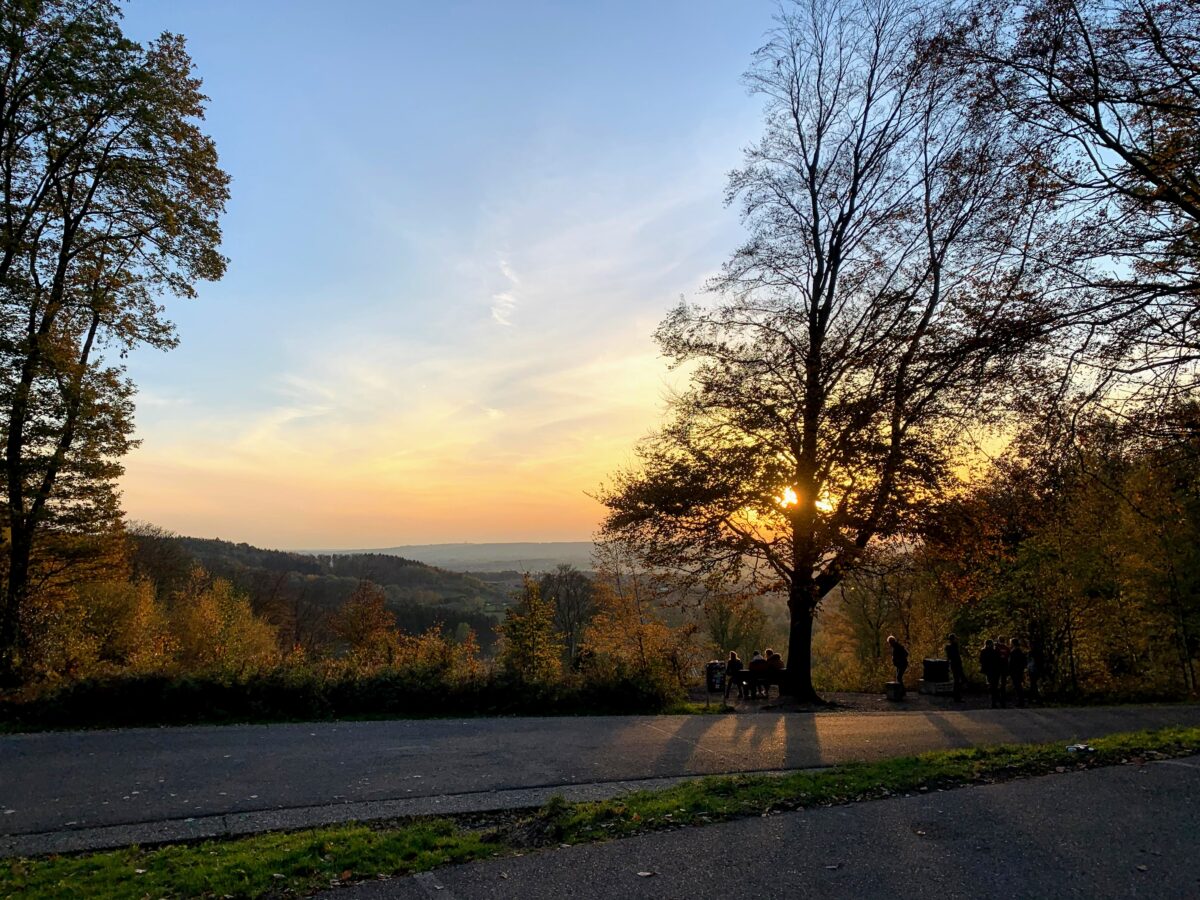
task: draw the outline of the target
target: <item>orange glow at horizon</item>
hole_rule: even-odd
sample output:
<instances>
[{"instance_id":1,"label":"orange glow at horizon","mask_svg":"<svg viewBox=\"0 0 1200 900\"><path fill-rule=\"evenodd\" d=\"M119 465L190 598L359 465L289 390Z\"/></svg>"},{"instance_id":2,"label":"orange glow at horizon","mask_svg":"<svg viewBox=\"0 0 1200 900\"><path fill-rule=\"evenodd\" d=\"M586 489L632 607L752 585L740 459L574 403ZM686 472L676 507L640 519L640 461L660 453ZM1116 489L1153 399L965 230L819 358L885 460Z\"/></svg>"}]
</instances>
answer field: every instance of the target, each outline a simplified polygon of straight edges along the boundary
<instances>
[{"instance_id":1,"label":"orange glow at horizon","mask_svg":"<svg viewBox=\"0 0 1200 900\"><path fill-rule=\"evenodd\" d=\"M590 540L605 512L592 496L614 471L633 462L635 443L661 420L665 367L654 352L634 350L577 361L571 369L529 375L522 388L525 395L502 406L472 402L468 392L477 373L468 368L444 376L437 391L409 393L401 407L380 410L379 397L397 392L374 368L302 385L302 397L261 413L206 421L158 407L152 427L139 433L144 443L125 460L127 471L121 483L127 517L191 536L220 538L285 549L362 549L432 543Z\"/></svg>"}]
</instances>

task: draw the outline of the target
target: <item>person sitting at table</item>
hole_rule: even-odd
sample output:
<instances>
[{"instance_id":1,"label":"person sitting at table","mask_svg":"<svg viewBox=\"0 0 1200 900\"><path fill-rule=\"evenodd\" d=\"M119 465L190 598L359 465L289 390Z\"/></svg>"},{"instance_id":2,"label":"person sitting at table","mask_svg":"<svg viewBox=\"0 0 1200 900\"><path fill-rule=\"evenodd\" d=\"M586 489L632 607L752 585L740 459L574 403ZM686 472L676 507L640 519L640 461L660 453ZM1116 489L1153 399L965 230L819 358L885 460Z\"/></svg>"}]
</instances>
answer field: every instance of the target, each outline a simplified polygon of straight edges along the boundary
<instances>
[{"instance_id":1,"label":"person sitting at table","mask_svg":"<svg viewBox=\"0 0 1200 900\"><path fill-rule=\"evenodd\" d=\"M724 697L728 698L731 686L736 682L739 699L744 696L744 684L743 663L736 652L731 650L725 668L726 679Z\"/></svg>"},{"instance_id":2,"label":"person sitting at table","mask_svg":"<svg viewBox=\"0 0 1200 900\"><path fill-rule=\"evenodd\" d=\"M749 693L752 698L759 696L764 686L764 677L768 671L768 666L766 658L756 650L748 666L748 683Z\"/></svg>"}]
</instances>

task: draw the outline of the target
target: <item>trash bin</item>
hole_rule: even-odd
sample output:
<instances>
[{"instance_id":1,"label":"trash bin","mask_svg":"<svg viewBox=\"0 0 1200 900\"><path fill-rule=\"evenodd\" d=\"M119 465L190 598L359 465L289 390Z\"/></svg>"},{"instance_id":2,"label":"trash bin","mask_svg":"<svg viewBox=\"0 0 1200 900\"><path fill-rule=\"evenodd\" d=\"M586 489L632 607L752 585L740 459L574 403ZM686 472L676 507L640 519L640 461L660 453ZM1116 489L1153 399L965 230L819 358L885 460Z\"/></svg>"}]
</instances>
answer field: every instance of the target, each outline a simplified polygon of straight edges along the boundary
<instances>
[{"instance_id":1,"label":"trash bin","mask_svg":"<svg viewBox=\"0 0 1200 900\"><path fill-rule=\"evenodd\" d=\"M706 685L708 693L720 693L724 691L725 681L725 664L719 661L711 661L705 665L706 681Z\"/></svg>"},{"instance_id":2,"label":"trash bin","mask_svg":"<svg viewBox=\"0 0 1200 900\"><path fill-rule=\"evenodd\" d=\"M927 658L923 660L923 680L926 682L947 682L952 680L950 674L949 661L945 659L931 658Z\"/></svg>"}]
</instances>

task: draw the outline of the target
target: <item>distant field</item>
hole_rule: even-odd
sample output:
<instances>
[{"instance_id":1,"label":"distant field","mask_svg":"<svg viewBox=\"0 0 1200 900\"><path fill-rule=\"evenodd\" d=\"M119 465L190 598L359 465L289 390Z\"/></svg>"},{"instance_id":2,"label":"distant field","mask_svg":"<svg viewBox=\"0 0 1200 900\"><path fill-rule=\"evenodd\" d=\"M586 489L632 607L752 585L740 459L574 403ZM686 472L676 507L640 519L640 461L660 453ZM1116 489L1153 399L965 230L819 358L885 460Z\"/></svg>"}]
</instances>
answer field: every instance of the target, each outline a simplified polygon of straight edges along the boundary
<instances>
[{"instance_id":1,"label":"distant field","mask_svg":"<svg viewBox=\"0 0 1200 900\"><path fill-rule=\"evenodd\" d=\"M364 550L324 550L307 552L327 554L375 553L395 555L452 571L467 572L496 572L511 571L535 573L551 570L559 565L567 564L583 570L590 570L593 545L590 541L575 542L458 543L448 544L410 545Z\"/></svg>"}]
</instances>

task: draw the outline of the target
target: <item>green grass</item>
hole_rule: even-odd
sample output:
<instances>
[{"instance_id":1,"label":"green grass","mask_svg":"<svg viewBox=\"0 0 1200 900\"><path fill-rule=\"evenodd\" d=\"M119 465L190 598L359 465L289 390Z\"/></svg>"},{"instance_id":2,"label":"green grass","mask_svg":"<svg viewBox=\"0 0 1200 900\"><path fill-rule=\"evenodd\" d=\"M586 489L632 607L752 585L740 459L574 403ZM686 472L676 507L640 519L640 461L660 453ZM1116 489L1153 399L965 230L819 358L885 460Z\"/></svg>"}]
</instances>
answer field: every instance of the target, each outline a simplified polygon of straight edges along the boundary
<instances>
[{"instance_id":1,"label":"green grass","mask_svg":"<svg viewBox=\"0 0 1200 900\"><path fill-rule=\"evenodd\" d=\"M136 847L115 851L43 859L7 861L0 869L0 892L6 897L40 898L257 897L291 891L306 894L335 882L422 871L442 865L490 856L497 848L484 843L482 833L463 830L447 819L416 822L399 828L377 829L358 824L143 850Z\"/></svg>"},{"instance_id":2,"label":"green grass","mask_svg":"<svg viewBox=\"0 0 1200 900\"><path fill-rule=\"evenodd\" d=\"M0 896L28 898L259 897L310 893L335 882L406 874L546 845L590 842L685 825L697 825L792 809L809 808L1086 768L1200 753L1200 728L1169 728L1156 731L1119 734L1093 740L1094 754L1069 754L1062 743L955 750L786 775L711 777L608 801L570 804L557 797L532 814L495 815L486 827L473 826L471 818L422 820L373 826L358 824L148 849L131 848L107 852L0 862Z\"/></svg>"}]
</instances>

